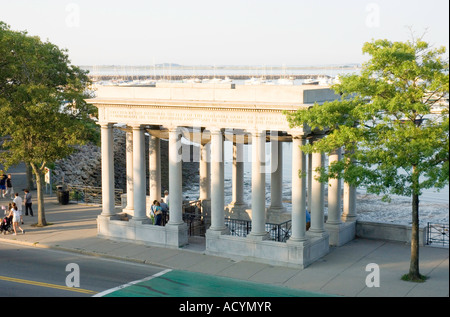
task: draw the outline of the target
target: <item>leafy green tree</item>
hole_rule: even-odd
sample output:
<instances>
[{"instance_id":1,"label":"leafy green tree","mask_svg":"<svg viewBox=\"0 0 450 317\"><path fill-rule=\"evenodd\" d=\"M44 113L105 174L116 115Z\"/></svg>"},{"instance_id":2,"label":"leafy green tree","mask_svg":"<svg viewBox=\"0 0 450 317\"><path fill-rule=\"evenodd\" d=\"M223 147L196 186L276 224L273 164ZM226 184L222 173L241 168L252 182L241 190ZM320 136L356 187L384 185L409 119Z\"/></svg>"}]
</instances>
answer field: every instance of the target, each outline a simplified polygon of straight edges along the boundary
<instances>
[{"instance_id":1,"label":"leafy green tree","mask_svg":"<svg viewBox=\"0 0 450 317\"><path fill-rule=\"evenodd\" d=\"M412 205L412 230L410 268L403 278L410 280L422 280L426 278L419 273L419 199L424 189L433 188L441 189L449 183L449 124L448 109L439 114L430 114L432 107L448 96L449 86L449 67L444 48L432 48L420 38L412 41L402 42L393 42L386 40L376 40L364 44L363 53L370 55L370 59L364 63L360 74L352 74L341 77L340 83L332 86L335 92L341 95L341 99L321 105L316 104L309 109L287 114L291 126L309 125L313 130L326 131L326 136L314 143L302 147L307 153L316 152L328 153L338 148L344 148L344 156L342 160L326 168L321 169L320 180L324 182L331 178L340 178L354 186L366 187L368 192L383 195L383 199L388 200L391 194L411 197Z\"/></svg>"},{"instance_id":2,"label":"leafy green tree","mask_svg":"<svg viewBox=\"0 0 450 317\"><path fill-rule=\"evenodd\" d=\"M69 155L73 150L75 145L82 144L88 140L98 139L98 133L92 127L91 115L95 114L95 108L84 101L87 96L87 88L90 82L86 72L75 66L71 65L66 51L49 42L43 42L37 37L28 36L26 32L19 32L11 30L9 26L0 21L0 134L6 136L0 161L6 168L21 162L25 163L30 165L36 178L38 205L38 226L46 226L43 191L45 170L46 165Z\"/></svg>"}]
</instances>

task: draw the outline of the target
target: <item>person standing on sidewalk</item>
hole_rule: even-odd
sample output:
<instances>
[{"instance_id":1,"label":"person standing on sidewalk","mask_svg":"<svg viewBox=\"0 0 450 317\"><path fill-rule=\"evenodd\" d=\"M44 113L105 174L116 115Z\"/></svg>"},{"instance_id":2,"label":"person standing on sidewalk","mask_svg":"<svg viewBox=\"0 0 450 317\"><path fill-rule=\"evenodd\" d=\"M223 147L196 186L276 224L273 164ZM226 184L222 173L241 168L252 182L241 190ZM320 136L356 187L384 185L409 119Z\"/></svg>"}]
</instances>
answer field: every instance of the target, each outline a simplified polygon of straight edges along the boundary
<instances>
[{"instance_id":1,"label":"person standing on sidewalk","mask_svg":"<svg viewBox=\"0 0 450 317\"><path fill-rule=\"evenodd\" d=\"M28 209L30 212L30 216L35 216L33 215L32 204L32 194L28 191L30 190L26 189L24 190L25 194L24 198L25 206L25 214L27 217L28 213Z\"/></svg>"}]
</instances>

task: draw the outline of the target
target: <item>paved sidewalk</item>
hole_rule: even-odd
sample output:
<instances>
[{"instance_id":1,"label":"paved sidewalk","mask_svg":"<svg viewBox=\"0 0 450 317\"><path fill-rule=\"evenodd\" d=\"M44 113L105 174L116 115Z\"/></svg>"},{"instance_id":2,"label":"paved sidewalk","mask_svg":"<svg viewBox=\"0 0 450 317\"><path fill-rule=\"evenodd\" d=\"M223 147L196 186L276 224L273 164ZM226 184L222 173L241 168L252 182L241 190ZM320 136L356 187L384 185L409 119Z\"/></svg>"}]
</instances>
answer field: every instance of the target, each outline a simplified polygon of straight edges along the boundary
<instances>
[{"instance_id":1,"label":"paved sidewalk","mask_svg":"<svg viewBox=\"0 0 450 317\"><path fill-rule=\"evenodd\" d=\"M429 277L425 283L404 282L399 278L409 270L410 246L402 243L362 239L356 239L341 247L330 249L330 253L304 269L289 268L236 259L224 258L205 254L205 244L203 238L190 239L190 243L186 248L174 249L109 240L97 237L96 217L101 213L101 207L78 204L59 205L56 197L45 196L46 221L51 224L42 229L31 225L37 223L37 213L36 192L32 190L34 217L24 216L24 228L27 234L14 236L10 234L0 235L0 251L2 242L22 244L35 247L50 248L149 264L174 269L239 279L249 281L333 295L353 297L373 297L377 296L390 297L449 297L449 249L426 246L420 248L420 272ZM366 266L371 263L378 264L380 271L380 287L366 287L366 278L373 271L366 271ZM11 200L0 197L0 205L7 205ZM10 168L13 178L20 179L20 170L15 175ZM22 196L21 188L15 187Z\"/></svg>"}]
</instances>

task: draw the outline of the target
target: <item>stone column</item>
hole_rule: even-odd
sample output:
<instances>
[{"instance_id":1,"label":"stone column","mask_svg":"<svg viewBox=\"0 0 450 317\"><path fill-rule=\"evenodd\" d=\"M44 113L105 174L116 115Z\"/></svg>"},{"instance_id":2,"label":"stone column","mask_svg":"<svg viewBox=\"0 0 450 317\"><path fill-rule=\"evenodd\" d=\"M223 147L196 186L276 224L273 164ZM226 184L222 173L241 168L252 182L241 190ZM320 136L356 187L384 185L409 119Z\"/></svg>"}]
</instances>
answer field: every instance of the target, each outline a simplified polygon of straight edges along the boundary
<instances>
[{"instance_id":1,"label":"stone column","mask_svg":"<svg viewBox=\"0 0 450 317\"><path fill-rule=\"evenodd\" d=\"M285 208L282 203L282 199L283 171L283 142L279 142L278 140L271 140L271 200L271 204L269 208L268 212L280 213L285 211Z\"/></svg>"},{"instance_id":2,"label":"stone column","mask_svg":"<svg viewBox=\"0 0 450 317\"><path fill-rule=\"evenodd\" d=\"M160 143L160 138L154 136L150 134L149 141L149 190L150 202L156 200L160 201L162 197L161 192L161 166Z\"/></svg>"},{"instance_id":3,"label":"stone column","mask_svg":"<svg viewBox=\"0 0 450 317\"><path fill-rule=\"evenodd\" d=\"M310 209L311 215L311 226L309 232L317 234L321 234L325 232L324 227L324 184L318 181L318 178L320 174L316 169L322 167L323 163L323 153L312 153L312 172L311 189L309 193L311 194L311 205Z\"/></svg>"},{"instance_id":4,"label":"stone column","mask_svg":"<svg viewBox=\"0 0 450 317\"><path fill-rule=\"evenodd\" d=\"M133 220L142 221L147 219L146 212L146 176L145 169L146 171L145 156L145 137L143 128L139 125L132 125L133 141L133 180L134 202L134 215Z\"/></svg>"},{"instance_id":5,"label":"stone column","mask_svg":"<svg viewBox=\"0 0 450 317\"><path fill-rule=\"evenodd\" d=\"M229 206L229 208L238 210L242 210L248 207L244 201L244 158L243 160L244 144L242 143L234 143L233 146L233 152L232 175L232 201Z\"/></svg>"},{"instance_id":6,"label":"stone column","mask_svg":"<svg viewBox=\"0 0 450 317\"><path fill-rule=\"evenodd\" d=\"M134 202L133 179L133 136L132 131L127 131L126 134L126 182L127 198L127 202L126 211L134 216Z\"/></svg>"},{"instance_id":7,"label":"stone column","mask_svg":"<svg viewBox=\"0 0 450 317\"><path fill-rule=\"evenodd\" d=\"M177 127L171 127L169 130L169 220L168 225L179 225L183 224L182 213L182 166L181 143L181 133Z\"/></svg>"},{"instance_id":8,"label":"stone column","mask_svg":"<svg viewBox=\"0 0 450 317\"><path fill-rule=\"evenodd\" d=\"M209 233L216 233L220 234L225 232L226 228L224 220L224 141L223 130L216 128L210 129L211 137L211 225L209 229Z\"/></svg>"},{"instance_id":9,"label":"stone column","mask_svg":"<svg viewBox=\"0 0 450 317\"><path fill-rule=\"evenodd\" d=\"M209 201L211 198L210 177L211 171L211 167L210 160L211 162L210 153L210 142L205 144L201 144L200 153L199 171L200 185L199 183L200 190L200 194L199 199L203 201Z\"/></svg>"},{"instance_id":10,"label":"stone column","mask_svg":"<svg viewBox=\"0 0 450 317\"><path fill-rule=\"evenodd\" d=\"M343 206L342 221L347 222L357 221L356 204L356 187L352 186L346 182L344 182L343 204Z\"/></svg>"},{"instance_id":11,"label":"stone column","mask_svg":"<svg viewBox=\"0 0 450 317\"><path fill-rule=\"evenodd\" d=\"M352 186L345 182L344 181L343 209L342 220L346 222L356 221L357 217L356 208L356 188Z\"/></svg>"},{"instance_id":12,"label":"stone column","mask_svg":"<svg viewBox=\"0 0 450 317\"><path fill-rule=\"evenodd\" d=\"M114 160L113 137L113 123L100 123L101 127L101 156L102 178L102 211L101 215L107 217L113 216L115 213L114 176Z\"/></svg>"},{"instance_id":13,"label":"stone column","mask_svg":"<svg viewBox=\"0 0 450 317\"><path fill-rule=\"evenodd\" d=\"M328 183L328 213L327 224L340 224L341 222L340 216L341 206L341 182L339 178L330 179ZM335 162L339 161L341 156L341 152L340 148L339 148L329 155L329 165L331 165Z\"/></svg>"},{"instance_id":14,"label":"stone column","mask_svg":"<svg viewBox=\"0 0 450 317\"><path fill-rule=\"evenodd\" d=\"M307 170L308 168L307 175L307 209L310 213L311 211L311 196L312 178L312 153L308 154L307 165ZM308 141L311 142L311 141L312 140Z\"/></svg>"},{"instance_id":15,"label":"stone column","mask_svg":"<svg viewBox=\"0 0 450 317\"><path fill-rule=\"evenodd\" d=\"M265 158L265 148L266 136L265 131L254 130L256 131L252 131L252 230L248 237L255 239L264 239L268 236L265 230L265 168L264 164Z\"/></svg>"},{"instance_id":16,"label":"stone column","mask_svg":"<svg viewBox=\"0 0 450 317\"><path fill-rule=\"evenodd\" d=\"M300 136L293 136L292 145L292 233L289 241L293 242L298 241L305 241L306 239L305 232L306 234L306 186L307 182L306 173L307 166L306 161L306 156L301 149L300 146L305 145L306 141L304 137Z\"/></svg>"}]
</instances>

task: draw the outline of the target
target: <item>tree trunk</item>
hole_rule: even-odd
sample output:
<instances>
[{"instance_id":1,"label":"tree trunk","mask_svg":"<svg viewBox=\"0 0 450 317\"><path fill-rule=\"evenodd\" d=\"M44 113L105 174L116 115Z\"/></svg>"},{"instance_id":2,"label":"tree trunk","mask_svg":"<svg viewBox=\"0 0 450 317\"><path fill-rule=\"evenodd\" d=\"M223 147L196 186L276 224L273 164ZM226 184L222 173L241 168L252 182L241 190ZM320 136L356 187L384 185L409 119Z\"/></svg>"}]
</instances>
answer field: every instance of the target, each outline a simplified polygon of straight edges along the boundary
<instances>
[{"instance_id":1,"label":"tree trunk","mask_svg":"<svg viewBox=\"0 0 450 317\"><path fill-rule=\"evenodd\" d=\"M409 276L410 280L416 281L417 280L421 280L421 276L419 272L419 195L414 193L413 192L412 199L412 221L411 244L411 256L410 263Z\"/></svg>"},{"instance_id":2,"label":"tree trunk","mask_svg":"<svg viewBox=\"0 0 450 317\"><path fill-rule=\"evenodd\" d=\"M26 167L27 183L27 187L30 191L35 189L34 183L33 180L33 171L30 165L31 164L26 163Z\"/></svg>"},{"instance_id":3,"label":"tree trunk","mask_svg":"<svg viewBox=\"0 0 450 317\"><path fill-rule=\"evenodd\" d=\"M36 177L37 196L38 204L38 221L37 226L46 226L47 224L45 217L44 196L44 171L39 168L33 163L30 164Z\"/></svg>"}]
</instances>

